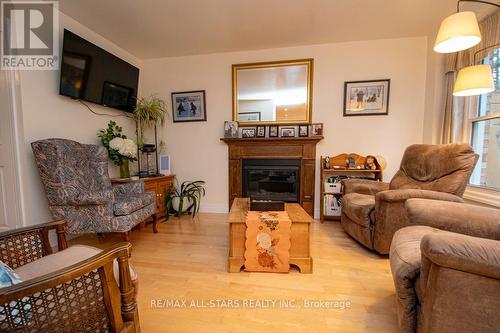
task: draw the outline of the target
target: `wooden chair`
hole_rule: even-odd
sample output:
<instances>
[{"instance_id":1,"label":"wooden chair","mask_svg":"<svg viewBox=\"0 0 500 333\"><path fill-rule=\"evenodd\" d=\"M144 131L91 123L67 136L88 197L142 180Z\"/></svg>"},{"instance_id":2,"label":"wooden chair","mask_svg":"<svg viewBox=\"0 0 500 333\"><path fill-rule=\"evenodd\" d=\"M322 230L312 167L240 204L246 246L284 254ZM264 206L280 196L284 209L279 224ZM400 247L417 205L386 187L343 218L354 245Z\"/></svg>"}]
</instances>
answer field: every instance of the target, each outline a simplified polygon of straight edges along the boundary
<instances>
[{"instance_id":1,"label":"wooden chair","mask_svg":"<svg viewBox=\"0 0 500 333\"><path fill-rule=\"evenodd\" d=\"M119 243L85 260L68 264L68 266L9 287L0 289L0 331L41 332L140 332L138 312L128 260L131 247L131 243ZM49 231L56 230L59 251L69 251L65 236L65 221L57 221L0 233L0 259L14 270L53 254L49 241ZM117 263L117 272L113 272L115 259Z\"/></svg>"}]
</instances>

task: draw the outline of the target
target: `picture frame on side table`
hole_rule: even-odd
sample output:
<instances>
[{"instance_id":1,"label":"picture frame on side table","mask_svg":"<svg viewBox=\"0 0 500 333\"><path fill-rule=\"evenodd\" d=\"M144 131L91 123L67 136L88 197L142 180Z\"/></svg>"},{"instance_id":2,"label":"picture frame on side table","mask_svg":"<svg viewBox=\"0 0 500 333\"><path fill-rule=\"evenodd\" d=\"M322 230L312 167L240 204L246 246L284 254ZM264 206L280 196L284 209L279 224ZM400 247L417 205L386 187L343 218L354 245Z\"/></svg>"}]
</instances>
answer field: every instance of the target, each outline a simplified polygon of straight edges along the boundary
<instances>
[{"instance_id":1,"label":"picture frame on side table","mask_svg":"<svg viewBox=\"0 0 500 333\"><path fill-rule=\"evenodd\" d=\"M243 128L242 129L242 138L255 138L256 136L256 128L254 127L245 127Z\"/></svg>"},{"instance_id":2,"label":"picture frame on side table","mask_svg":"<svg viewBox=\"0 0 500 333\"><path fill-rule=\"evenodd\" d=\"M315 124L311 124L311 135L314 136L323 136L323 123L313 123Z\"/></svg>"},{"instance_id":3,"label":"picture frame on side table","mask_svg":"<svg viewBox=\"0 0 500 333\"><path fill-rule=\"evenodd\" d=\"M280 127L280 137L295 137L295 131L296 131L295 127Z\"/></svg>"},{"instance_id":4,"label":"picture frame on side table","mask_svg":"<svg viewBox=\"0 0 500 333\"><path fill-rule=\"evenodd\" d=\"M163 175L170 175L171 173L171 160L169 155L160 155L159 158L159 173Z\"/></svg>"},{"instance_id":5,"label":"picture frame on side table","mask_svg":"<svg viewBox=\"0 0 500 333\"><path fill-rule=\"evenodd\" d=\"M199 91L171 92L172 104L173 122L184 122L205 121L207 120L206 107L205 94L205 90L197 90Z\"/></svg>"},{"instance_id":6,"label":"picture frame on side table","mask_svg":"<svg viewBox=\"0 0 500 333\"><path fill-rule=\"evenodd\" d=\"M308 137L309 135L309 125L299 125L299 137Z\"/></svg>"},{"instance_id":7,"label":"picture frame on side table","mask_svg":"<svg viewBox=\"0 0 500 333\"><path fill-rule=\"evenodd\" d=\"M269 135L270 139L272 137L278 137L279 135L278 126L276 125L272 125L270 126L269 127Z\"/></svg>"},{"instance_id":8,"label":"picture frame on side table","mask_svg":"<svg viewBox=\"0 0 500 333\"><path fill-rule=\"evenodd\" d=\"M390 79L382 79L378 80L356 81L344 82L344 102L343 115L346 116L381 115L388 115L389 98L390 88Z\"/></svg>"},{"instance_id":9,"label":"picture frame on side table","mask_svg":"<svg viewBox=\"0 0 500 333\"><path fill-rule=\"evenodd\" d=\"M266 127L264 126L257 126L256 129L256 137L259 138L265 138L266 136Z\"/></svg>"}]
</instances>

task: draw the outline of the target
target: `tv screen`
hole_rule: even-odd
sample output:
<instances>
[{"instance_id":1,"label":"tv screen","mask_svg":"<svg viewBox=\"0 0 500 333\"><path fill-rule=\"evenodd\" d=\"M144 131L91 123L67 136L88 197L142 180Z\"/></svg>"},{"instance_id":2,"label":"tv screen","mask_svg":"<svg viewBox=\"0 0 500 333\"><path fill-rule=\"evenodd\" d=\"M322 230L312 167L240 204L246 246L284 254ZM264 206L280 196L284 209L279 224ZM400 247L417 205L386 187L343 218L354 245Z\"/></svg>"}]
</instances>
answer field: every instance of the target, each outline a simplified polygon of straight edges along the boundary
<instances>
[{"instance_id":1,"label":"tv screen","mask_svg":"<svg viewBox=\"0 0 500 333\"><path fill-rule=\"evenodd\" d=\"M69 31L65 29L64 34L60 81L60 94L66 96L129 112L133 112L136 103L139 73L139 69L123 60Z\"/></svg>"}]
</instances>

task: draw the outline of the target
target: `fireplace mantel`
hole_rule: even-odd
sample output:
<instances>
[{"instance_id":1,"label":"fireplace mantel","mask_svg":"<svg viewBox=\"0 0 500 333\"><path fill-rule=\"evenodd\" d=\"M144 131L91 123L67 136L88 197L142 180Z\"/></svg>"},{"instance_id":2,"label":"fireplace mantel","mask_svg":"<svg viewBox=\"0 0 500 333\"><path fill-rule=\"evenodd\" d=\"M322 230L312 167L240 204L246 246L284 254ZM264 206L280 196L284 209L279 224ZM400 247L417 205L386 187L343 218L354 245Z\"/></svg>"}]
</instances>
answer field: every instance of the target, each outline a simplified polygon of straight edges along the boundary
<instances>
[{"instance_id":1,"label":"fireplace mantel","mask_svg":"<svg viewBox=\"0 0 500 333\"><path fill-rule=\"evenodd\" d=\"M229 205L230 207L235 197L242 197L242 167L244 159L301 159L300 195L300 203L306 212L312 216L314 208L315 172L316 144L324 137L297 137L293 138L221 138L220 140L224 142L228 145L229 179Z\"/></svg>"}]
</instances>

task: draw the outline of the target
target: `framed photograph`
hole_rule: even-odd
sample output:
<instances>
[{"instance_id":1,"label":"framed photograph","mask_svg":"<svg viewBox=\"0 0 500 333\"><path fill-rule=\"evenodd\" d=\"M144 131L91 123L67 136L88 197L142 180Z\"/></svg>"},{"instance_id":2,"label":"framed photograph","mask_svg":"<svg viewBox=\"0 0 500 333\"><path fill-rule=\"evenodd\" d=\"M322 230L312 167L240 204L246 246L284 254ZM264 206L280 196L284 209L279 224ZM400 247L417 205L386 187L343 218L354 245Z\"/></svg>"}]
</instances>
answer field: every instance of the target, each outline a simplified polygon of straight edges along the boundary
<instances>
[{"instance_id":1,"label":"framed photograph","mask_svg":"<svg viewBox=\"0 0 500 333\"><path fill-rule=\"evenodd\" d=\"M299 125L299 137L308 137L309 133L309 125Z\"/></svg>"},{"instance_id":2,"label":"framed photograph","mask_svg":"<svg viewBox=\"0 0 500 333\"><path fill-rule=\"evenodd\" d=\"M238 123L234 121L225 121L224 124L224 137L227 138L238 138Z\"/></svg>"},{"instance_id":3,"label":"framed photograph","mask_svg":"<svg viewBox=\"0 0 500 333\"><path fill-rule=\"evenodd\" d=\"M272 126L269 126L269 137L278 137L278 126L274 125L270 125Z\"/></svg>"},{"instance_id":4,"label":"framed photograph","mask_svg":"<svg viewBox=\"0 0 500 333\"><path fill-rule=\"evenodd\" d=\"M323 124L321 123L314 123L316 124L311 124L311 132L312 136L322 136L323 134Z\"/></svg>"},{"instance_id":5,"label":"framed photograph","mask_svg":"<svg viewBox=\"0 0 500 333\"><path fill-rule=\"evenodd\" d=\"M238 121L243 122L254 122L261 121L261 113L259 112L242 112L238 113Z\"/></svg>"},{"instance_id":6,"label":"framed photograph","mask_svg":"<svg viewBox=\"0 0 500 333\"><path fill-rule=\"evenodd\" d=\"M171 173L171 160L169 155L160 155L159 158L159 173L163 175L170 175Z\"/></svg>"},{"instance_id":7,"label":"framed photograph","mask_svg":"<svg viewBox=\"0 0 500 333\"><path fill-rule=\"evenodd\" d=\"M265 138L266 135L265 126L257 126L256 129L256 137L261 138Z\"/></svg>"},{"instance_id":8,"label":"framed photograph","mask_svg":"<svg viewBox=\"0 0 500 333\"><path fill-rule=\"evenodd\" d=\"M280 137L295 137L295 127L280 127Z\"/></svg>"},{"instance_id":9,"label":"framed photograph","mask_svg":"<svg viewBox=\"0 0 500 333\"><path fill-rule=\"evenodd\" d=\"M343 115L346 116L381 115L388 115L388 109L390 86L390 79L384 79L380 80L358 81L345 82L344 87L344 106Z\"/></svg>"},{"instance_id":10,"label":"framed photograph","mask_svg":"<svg viewBox=\"0 0 500 333\"><path fill-rule=\"evenodd\" d=\"M172 104L173 122L207 121L206 109L205 94L204 90L199 91L175 92L171 93L172 99Z\"/></svg>"},{"instance_id":11,"label":"framed photograph","mask_svg":"<svg viewBox=\"0 0 500 333\"><path fill-rule=\"evenodd\" d=\"M242 138L252 138L256 137L256 128L254 127L245 127L247 128L242 128Z\"/></svg>"}]
</instances>

